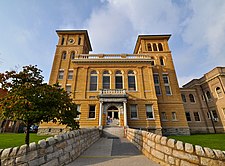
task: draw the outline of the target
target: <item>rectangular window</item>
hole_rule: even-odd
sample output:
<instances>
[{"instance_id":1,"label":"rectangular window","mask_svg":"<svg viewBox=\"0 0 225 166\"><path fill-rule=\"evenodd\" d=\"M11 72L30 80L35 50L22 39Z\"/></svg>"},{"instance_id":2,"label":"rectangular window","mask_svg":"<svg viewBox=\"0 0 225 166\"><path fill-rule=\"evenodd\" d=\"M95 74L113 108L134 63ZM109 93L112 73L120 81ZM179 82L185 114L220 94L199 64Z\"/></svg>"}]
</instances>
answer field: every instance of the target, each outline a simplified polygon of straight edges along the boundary
<instances>
[{"instance_id":1,"label":"rectangular window","mask_svg":"<svg viewBox=\"0 0 225 166\"><path fill-rule=\"evenodd\" d=\"M161 112L161 117L162 121L167 121L167 117L166 112Z\"/></svg>"},{"instance_id":2,"label":"rectangular window","mask_svg":"<svg viewBox=\"0 0 225 166\"><path fill-rule=\"evenodd\" d=\"M110 89L110 76L103 76L103 89Z\"/></svg>"},{"instance_id":3,"label":"rectangular window","mask_svg":"<svg viewBox=\"0 0 225 166\"><path fill-rule=\"evenodd\" d=\"M97 76L91 76L90 79L90 91L96 91L97 89Z\"/></svg>"},{"instance_id":4,"label":"rectangular window","mask_svg":"<svg viewBox=\"0 0 225 166\"><path fill-rule=\"evenodd\" d=\"M156 95L161 95L160 83L159 79L159 75L157 74L153 74L154 82L155 87Z\"/></svg>"},{"instance_id":5,"label":"rectangular window","mask_svg":"<svg viewBox=\"0 0 225 166\"><path fill-rule=\"evenodd\" d=\"M172 112L172 121L177 121L177 119L176 112Z\"/></svg>"},{"instance_id":6,"label":"rectangular window","mask_svg":"<svg viewBox=\"0 0 225 166\"><path fill-rule=\"evenodd\" d=\"M116 76L115 79L116 85L116 89L123 89L123 81L122 76Z\"/></svg>"},{"instance_id":7,"label":"rectangular window","mask_svg":"<svg viewBox=\"0 0 225 166\"><path fill-rule=\"evenodd\" d=\"M133 104L131 105L130 105L131 119L137 119L138 118L137 113L137 105Z\"/></svg>"},{"instance_id":8,"label":"rectangular window","mask_svg":"<svg viewBox=\"0 0 225 166\"><path fill-rule=\"evenodd\" d=\"M66 85L66 89L67 93L71 93L71 85Z\"/></svg>"},{"instance_id":9,"label":"rectangular window","mask_svg":"<svg viewBox=\"0 0 225 166\"><path fill-rule=\"evenodd\" d=\"M212 110L211 113L211 114L213 118L214 119L218 119L218 116L216 110Z\"/></svg>"},{"instance_id":10,"label":"rectangular window","mask_svg":"<svg viewBox=\"0 0 225 166\"><path fill-rule=\"evenodd\" d=\"M147 119L154 119L153 106L151 105L146 105L146 113Z\"/></svg>"},{"instance_id":11,"label":"rectangular window","mask_svg":"<svg viewBox=\"0 0 225 166\"><path fill-rule=\"evenodd\" d=\"M190 112L185 112L186 117L187 121L191 121L191 117Z\"/></svg>"},{"instance_id":12,"label":"rectangular window","mask_svg":"<svg viewBox=\"0 0 225 166\"><path fill-rule=\"evenodd\" d=\"M81 112L80 109L80 105L77 105L77 111L80 112ZM80 114L76 116L78 117L74 119L78 120L80 119Z\"/></svg>"},{"instance_id":13,"label":"rectangular window","mask_svg":"<svg viewBox=\"0 0 225 166\"><path fill-rule=\"evenodd\" d=\"M59 71L58 79L63 79L64 73L64 71L62 70Z\"/></svg>"},{"instance_id":14,"label":"rectangular window","mask_svg":"<svg viewBox=\"0 0 225 166\"><path fill-rule=\"evenodd\" d=\"M73 70L69 70L68 75L68 80L72 80L73 78Z\"/></svg>"},{"instance_id":15,"label":"rectangular window","mask_svg":"<svg viewBox=\"0 0 225 166\"><path fill-rule=\"evenodd\" d=\"M90 105L89 108L89 118L95 118L95 105Z\"/></svg>"},{"instance_id":16,"label":"rectangular window","mask_svg":"<svg viewBox=\"0 0 225 166\"><path fill-rule=\"evenodd\" d=\"M194 112L194 117L195 121L200 121L200 117L199 112Z\"/></svg>"},{"instance_id":17,"label":"rectangular window","mask_svg":"<svg viewBox=\"0 0 225 166\"><path fill-rule=\"evenodd\" d=\"M136 85L135 80L135 76L128 76L128 89L131 90L136 91Z\"/></svg>"},{"instance_id":18,"label":"rectangular window","mask_svg":"<svg viewBox=\"0 0 225 166\"><path fill-rule=\"evenodd\" d=\"M208 119L211 119L210 114L208 111L207 114Z\"/></svg>"},{"instance_id":19,"label":"rectangular window","mask_svg":"<svg viewBox=\"0 0 225 166\"><path fill-rule=\"evenodd\" d=\"M166 95L172 95L170 85L169 78L167 74L163 74L163 79L166 92Z\"/></svg>"}]
</instances>

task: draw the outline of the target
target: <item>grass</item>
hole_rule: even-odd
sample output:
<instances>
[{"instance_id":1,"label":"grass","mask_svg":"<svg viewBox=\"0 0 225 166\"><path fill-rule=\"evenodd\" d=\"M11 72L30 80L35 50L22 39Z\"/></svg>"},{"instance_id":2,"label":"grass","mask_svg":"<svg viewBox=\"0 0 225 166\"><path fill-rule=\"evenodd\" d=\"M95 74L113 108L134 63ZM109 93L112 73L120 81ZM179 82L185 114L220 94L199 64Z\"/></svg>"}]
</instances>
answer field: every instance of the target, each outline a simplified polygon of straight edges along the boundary
<instances>
[{"instance_id":1,"label":"grass","mask_svg":"<svg viewBox=\"0 0 225 166\"><path fill-rule=\"evenodd\" d=\"M4 133L0 134L0 149L2 149L12 147L20 146L24 144L25 144L25 134L23 133ZM35 133L31 133L30 136L30 143L32 142L36 142L36 143L40 140L45 139L51 136L39 136Z\"/></svg>"},{"instance_id":2,"label":"grass","mask_svg":"<svg viewBox=\"0 0 225 166\"><path fill-rule=\"evenodd\" d=\"M185 136L169 136L169 138L171 138L182 141L188 143L190 143L194 145L199 145L203 147L208 147L212 149L217 149L225 151L225 134L195 134L197 135Z\"/></svg>"}]
</instances>

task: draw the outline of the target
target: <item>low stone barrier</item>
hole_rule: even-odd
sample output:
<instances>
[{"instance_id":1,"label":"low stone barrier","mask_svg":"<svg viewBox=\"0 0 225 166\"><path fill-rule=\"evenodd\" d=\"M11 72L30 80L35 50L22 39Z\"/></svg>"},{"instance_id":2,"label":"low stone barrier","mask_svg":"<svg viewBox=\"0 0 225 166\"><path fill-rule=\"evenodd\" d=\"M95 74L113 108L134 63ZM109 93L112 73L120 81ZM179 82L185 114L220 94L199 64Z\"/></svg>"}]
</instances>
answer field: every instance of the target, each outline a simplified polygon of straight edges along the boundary
<instances>
[{"instance_id":1,"label":"low stone barrier","mask_svg":"<svg viewBox=\"0 0 225 166\"><path fill-rule=\"evenodd\" d=\"M5 149L0 149L0 165L3 166L13 165L20 166L40 166L38 165L45 166L58 166L68 164L74 160L91 145L95 142L100 138L100 133L98 128L94 128L92 129L84 129L67 132L59 135L55 135L54 137L50 137L45 140L40 140L37 145L35 142L29 144L29 146L25 145L18 147L9 148Z\"/></svg>"},{"instance_id":2,"label":"low stone barrier","mask_svg":"<svg viewBox=\"0 0 225 166\"><path fill-rule=\"evenodd\" d=\"M149 132L133 129L127 128L126 133L127 138L146 156L150 159L162 165L166 165L189 166L195 166L199 165L216 166L225 166L225 151L211 149L206 147L202 147L198 145L194 145L187 143L185 143L159 135L154 134Z\"/></svg>"}]
</instances>

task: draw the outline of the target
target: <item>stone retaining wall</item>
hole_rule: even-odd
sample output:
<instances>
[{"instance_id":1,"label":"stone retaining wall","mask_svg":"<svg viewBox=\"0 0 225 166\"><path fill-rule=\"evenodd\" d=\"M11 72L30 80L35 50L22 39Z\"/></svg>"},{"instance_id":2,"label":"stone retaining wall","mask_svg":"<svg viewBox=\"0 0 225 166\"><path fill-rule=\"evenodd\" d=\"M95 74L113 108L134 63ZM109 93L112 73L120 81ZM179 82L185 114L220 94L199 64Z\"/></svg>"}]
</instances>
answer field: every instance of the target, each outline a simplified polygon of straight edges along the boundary
<instances>
[{"instance_id":1,"label":"stone retaining wall","mask_svg":"<svg viewBox=\"0 0 225 166\"><path fill-rule=\"evenodd\" d=\"M218 166L225 166L225 151L216 150L208 148L181 142L182 141L177 141L173 139L169 139L166 137L159 135L154 134L149 132L138 130L127 128L126 133L127 138L146 156L150 159L159 163L162 165L166 165L191 166L203 165Z\"/></svg>"},{"instance_id":2,"label":"stone retaining wall","mask_svg":"<svg viewBox=\"0 0 225 166\"><path fill-rule=\"evenodd\" d=\"M93 129L85 129L72 131L52 137L50 137L45 140L39 140L38 144L34 143L30 143L29 146L25 145L18 147L9 148L5 149L0 149L0 165L3 166L13 165L20 166L40 166L38 165L45 166L58 166L67 164L71 162L79 156L79 155L100 138L100 134L99 129L95 128Z\"/></svg>"}]
</instances>

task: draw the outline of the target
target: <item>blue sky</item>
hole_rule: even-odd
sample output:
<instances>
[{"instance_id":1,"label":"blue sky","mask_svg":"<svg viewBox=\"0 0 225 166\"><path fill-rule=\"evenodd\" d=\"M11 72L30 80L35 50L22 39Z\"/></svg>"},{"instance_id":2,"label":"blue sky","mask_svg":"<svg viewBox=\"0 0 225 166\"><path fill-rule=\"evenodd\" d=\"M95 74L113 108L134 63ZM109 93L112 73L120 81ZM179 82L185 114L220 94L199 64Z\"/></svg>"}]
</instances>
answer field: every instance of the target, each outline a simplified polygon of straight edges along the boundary
<instances>
[{"instance_id":1,"label":"blue sky","mask_svg":"<svg viewBox=\"0 0 225 166\"><path fill-rule=\"evenodd\" d=\"M15 69L24 65L35 64L42 70L46 82L48 82L53 60L55 50L58 38L55 32L58 29L87 29L88 31L94 53L132 53L133 51L138 34L172 34L169 44L171 49L178 79L180 86L195 78L199 78L205 73L217 66L225 66L225 55L223 51L225 44L225 0L212 0L208 1L202 0L64 0L66 1L58 0L19 0L1 0L0 5L0 72Z\"/></svg>"}]
</instances>

